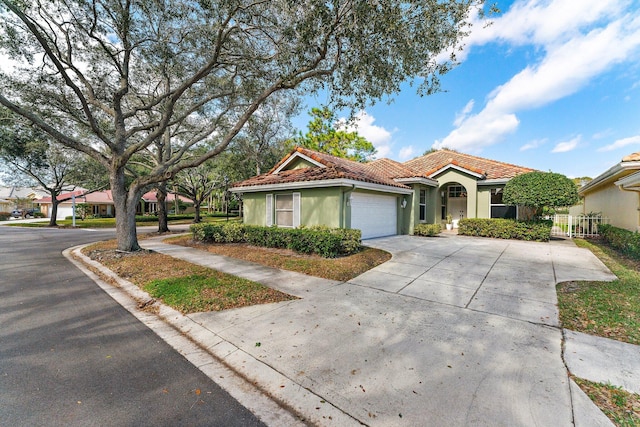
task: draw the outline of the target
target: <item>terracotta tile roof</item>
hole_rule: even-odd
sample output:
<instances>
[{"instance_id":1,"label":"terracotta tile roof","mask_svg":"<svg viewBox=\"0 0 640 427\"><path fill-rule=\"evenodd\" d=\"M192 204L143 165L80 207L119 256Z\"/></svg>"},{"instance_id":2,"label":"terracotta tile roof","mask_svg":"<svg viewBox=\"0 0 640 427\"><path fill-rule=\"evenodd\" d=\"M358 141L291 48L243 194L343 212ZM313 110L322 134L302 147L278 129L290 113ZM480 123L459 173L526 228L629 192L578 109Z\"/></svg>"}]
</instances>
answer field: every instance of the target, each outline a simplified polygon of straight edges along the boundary
<instances>
[{"instance_id":1,"label":"terracotta tile roof","mask_svg":"<svg viewBox=\"0 0 640 427\"><path fill-rule=\"evenodd\" d=\"M385 158L381 158L365 164L369 170L377 174L390 178L402 178L427 177L423 174L418 174L403 164L393 160Z\"/></svg>"},{"instance_id":2,"label":"terracotta tile roof","mask_svg":"<svg viewBox=\"0 0 640 427\"><path fill-rule=\"evenodd\" d=\"M402 188L410 188L396 181L393 178L429 178L429 175L449 165L454 165L483 176L486 179L508 179L523 173L534 171L528 168L447 150L440 150L404 163L385 158L366 163L361 163L337 157L300 147L296 147L279 162L267 173L233 184L233 187L245 187L311 181L338 179L347 179ZM276 171L290 160L297 152L325 167L313 167Z\"/></svg>"},{"instance_id":3,"label":"terracotta tile roof","mask_svg":"<svg viewBox=\"0 0 640 427\"><path fill-rule=\"evenodd\" d=\"M242 187L288 183L308 181L315 181L337 179L346 179L403 188L409 188L387 176L379 174L365 164L337 157L300 147L296 147L267 173L233 184L233 187ZM304 168L274 172L297 152L325 166L321 167Z\"/></svg>"},{"instance_id":4,"label":"terracotta tile roof","mask_svg":"<svg viewBox=\"0 0 640 427\"><path fill-rule=\"evenodd\" d=\"M508 179L524 173L535 171L534 169L474 156L445 149L442 149L411 160L403 164L417 173L421 172L428 176L448 165L454 165L485 176L485 179Z\"/></svg>"},{"instance_id":5,"label":"terracotta tile roof","mask_svg":"<svg viewBox=\"0 0 640 427\"><path fill-rule=\"evenodd\" d=\"M640 161L640 152L636 152L628 155L622 158L622 162Z\"/></svg>"}]
</instances>

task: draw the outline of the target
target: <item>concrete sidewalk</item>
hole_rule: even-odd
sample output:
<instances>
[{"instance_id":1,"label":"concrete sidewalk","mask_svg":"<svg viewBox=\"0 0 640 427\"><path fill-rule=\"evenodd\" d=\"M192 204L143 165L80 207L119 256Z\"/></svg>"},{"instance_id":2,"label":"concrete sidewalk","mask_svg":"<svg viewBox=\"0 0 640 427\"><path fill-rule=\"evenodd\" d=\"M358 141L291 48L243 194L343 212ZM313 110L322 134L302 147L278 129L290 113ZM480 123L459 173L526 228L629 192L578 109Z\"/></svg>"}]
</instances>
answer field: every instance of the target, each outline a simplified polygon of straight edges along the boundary
<instances>
[{"instance_id":1,"label":"concrete sidewalk","mask_svg":"<svg viewBox=\"0 0 640 427\"><path fill-rule=\"evenodd\" d=\"M555 283L566 280L610 280L615 278L593 254L572 244L545 244L450 236L435 238L399 236L365 242L392 252L392 260L344 284L238 261L184 247L163 244L160 237L140 241L147 248L250 279L302 298L298 300L212 313L199 313L185 316L164 307L160 310L165 319L274 398L314 424L327 425L607 425L608 420L569 379L562 355L562 331L558 328ZM573 353L581 356L584 346ZM581 336L571 338L580 343Z\"/></svg>"}]
</instances>

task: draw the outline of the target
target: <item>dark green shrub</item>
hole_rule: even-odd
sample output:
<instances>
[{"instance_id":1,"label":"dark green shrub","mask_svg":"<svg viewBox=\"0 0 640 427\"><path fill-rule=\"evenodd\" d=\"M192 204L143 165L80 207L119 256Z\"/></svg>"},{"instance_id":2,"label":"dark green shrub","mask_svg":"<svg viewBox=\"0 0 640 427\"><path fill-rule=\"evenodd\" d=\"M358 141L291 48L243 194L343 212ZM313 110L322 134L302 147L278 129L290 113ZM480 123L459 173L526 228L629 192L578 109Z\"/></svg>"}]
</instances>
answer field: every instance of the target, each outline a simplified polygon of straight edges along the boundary
<instances>
[{"instance_id":1,"label":"dark green shrub","mask_svg":"<svg viewBox=\"0 0 640 427\"><path fill-rule=\"evenodd\" d=\"M0 221L5 221L9 219L10 217L10 212L0 212Z\"/></svg>"},{"instance_id":2,"label":"dark green shrub","mask_svg":"<svg viewBox=\"0 0 640 427\"><path fill-rule=\"evenodd\" d=\"M325 227L317 227L292 229L286 228L252 226L239 223L225 223L221 225L209 223L192 224L190 230L197 241L219 243L245 242L257 246L289 249L302 253L314 253L324 257L333 257L355 253L360 249L361 230L336 229Z\"/></svg>"},{"instance_id":3,"label":"dark green shrub","mask_svg":"<svg viewBox=\"0 0 640 427\"><path fill-rule=\"evenodd\" d=\"M601 224L599 227L599 234L608 245L625 255L634 259L640 259L640 233L634 232L605 224Z\"/></svg>"},{"instance_id":4,"label":"dark green shrub","mask_svg":"<svg viewBox=\"0 0 640 427\"><path fill-rule=\"evenodd\" d=\"M508 239L514 239L532 241L549 241L551 233L552 221L520 221L508 219L494 219L468 218L459 221L458 234L462 235Z\"/></svg>"},{"instance_id":5,"label":"dark green shrub","mask_svg":"<svg viewBox=\"0 0 640 427\"><path fill-rule=\"evenodd\" d=\"M434 236L438 234L443 230L441 224L419 224L414 227L414 235L419 236Z\"/></svg>"}]
</instances>

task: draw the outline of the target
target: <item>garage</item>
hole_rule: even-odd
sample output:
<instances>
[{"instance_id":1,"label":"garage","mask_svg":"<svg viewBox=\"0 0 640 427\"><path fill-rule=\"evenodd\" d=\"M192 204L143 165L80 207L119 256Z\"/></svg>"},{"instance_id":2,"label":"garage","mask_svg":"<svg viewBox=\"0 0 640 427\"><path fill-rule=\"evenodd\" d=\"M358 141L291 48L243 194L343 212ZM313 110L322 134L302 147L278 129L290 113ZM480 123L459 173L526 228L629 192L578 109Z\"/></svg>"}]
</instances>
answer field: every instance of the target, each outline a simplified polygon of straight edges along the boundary
<instances>
[{"instance_id":1,"label":"garage","mask_svg":"<svg viewBox=\"0 0 640 427\"><path fill-rule=\"evenodd\" d=\"M360 193L352 193L351 198L351 228L361 230L363 239L378 237L388 236L397 234L397 200L396 196L383 195Z\"/></svg>"}]
</instances>

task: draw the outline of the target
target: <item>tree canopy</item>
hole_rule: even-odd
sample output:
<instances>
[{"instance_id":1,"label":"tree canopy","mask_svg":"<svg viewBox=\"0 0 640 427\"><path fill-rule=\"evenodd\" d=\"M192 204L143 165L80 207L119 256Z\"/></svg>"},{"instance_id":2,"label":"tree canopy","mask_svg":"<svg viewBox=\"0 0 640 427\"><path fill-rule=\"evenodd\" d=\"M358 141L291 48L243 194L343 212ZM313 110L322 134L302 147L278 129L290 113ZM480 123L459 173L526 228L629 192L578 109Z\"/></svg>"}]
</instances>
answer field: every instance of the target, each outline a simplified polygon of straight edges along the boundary
<instances>
[{"instance_id":1,"label":"tree canopy","mask_svg":"<svg viewBox=\"0 0 640 427\"><path fill-rule=\"evenodd\" d=\"M321 108L313 108L310 112L312 119L308 125L308 130L306 134L301 133L290 141L290 145L297 145L317 151L352 160L362 162L370 161L375 154L376 150L372 143L368 141L356 132L336 129L336 120L335 113L327 107Z\"/></svg>"},{"instance_id":2,"label":"tree canopy","mask_svg":"<svg viewBox=\"0 0 640 427\"><path fill-rule=\"evenodd\" d=\"M572 180L561 174L550 172L542 172L536 171L519 175L509 180L504 189L503 198L503 202L508 205L515 205L531 207L536 211L536 215L541 215L543 207L555 208L572 206L579 201L579 197L575 183Z\"/></svg>"},{"instance_id":3,"label":"tree canopy","mask_svg":"<svg viewBox=\"0 0 640 427\"><path fill-rule=\"evenodd\" d=\"M89 155L107 169L117 215L116 232L119 250L139 250L135 229L135 208L142 193L185 169L197 166L221 153L268 100L279 97L298 97L326 89L331 104L338 108L364 108L369 103L399 91L402 83L420 77L419 93L429 94L439 90L439 76L449 71L455 61L454 53L469 29L470 13L482 10L483 0L340 0L264 1L224 0L216 1L156 0L122 1L110 0L0 0L0 55L4 58L0 76L0 103L32 123L62 145ZM142 173L129 166L132 159L150 155L149 148L163 139L170 142L160 160ZM435 61L443 53L451 53L450 61ZM195 147L204 148L204 154L189 155Z\"/></svg>"}]
</instances>

